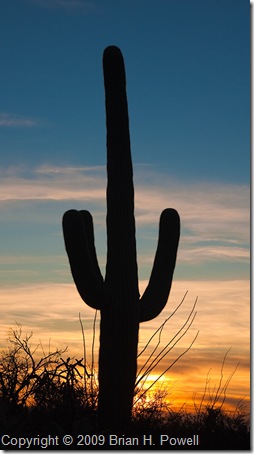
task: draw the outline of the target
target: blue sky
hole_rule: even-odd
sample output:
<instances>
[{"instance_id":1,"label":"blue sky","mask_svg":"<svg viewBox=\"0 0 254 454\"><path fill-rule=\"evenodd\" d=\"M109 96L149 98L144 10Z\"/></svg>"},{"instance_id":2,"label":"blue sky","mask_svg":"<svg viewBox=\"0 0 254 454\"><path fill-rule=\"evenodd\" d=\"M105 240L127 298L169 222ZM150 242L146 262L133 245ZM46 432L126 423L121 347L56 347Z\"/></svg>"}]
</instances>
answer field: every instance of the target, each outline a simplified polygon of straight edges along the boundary
<instances>
[{"instance_id":1,"label":"blue sky","mask_svg":"<svg viewBox=\"0 0 254 454\"><path fill-rule=\"evenodd\" d=\"M244 0L223 0L211 2L202 0L138 0L118 1L88 0L1 0L1 111L17 121L17 127L3 127L5 117L1 117L2 165L19 164L37 165L48 161L65 165L70 163L92 165L104 164L105 133L104 96L101 62L103 49L110 44L117 44L122 50L126 63L133 157L134 162L150 164L161 170L189 180L249 182L249 2ZM29 131L25 128L26 120L32 122Z\"/></svg>"},{"instance_id":2,"label":"blue sky","mask_svg":"<svg viewBox=\"0 0 254 454\"><path fill-rule=\"evenodd\" d=\"M191 298L198 295L200 301L198 327L202 325L205 338L200 341L204 349L220 352L224 341L218 338L212 348L209 344L209 325L218 326L226 316L228 325L222 328L222 336L228 333L224 353L230 345L235 346L245 366L248 362L249 286L249 185L250 163L250 58L249 1L242 0L0 0L0 43L1 61L0 84L0 217L0 277L4 318L1 329L4 334L15 319L39 331L42 325L59 335L68 322L72 338L78 330L78 310L88 310L75 292L63 243L61 224L62 214L69 208L89 209L94 217L97 254L103 272L106 258L105 205L106 164L104 91L102 68L102 54L105 47L114 44L121 48L126 66L132 153L134 168L136 220L139 273L142 289L149 277L156 247L160 212L167 207L174 207L179 211L182 223L181 237L173 291L178 301L185 289L192 289ZM67 287L75 301L74 322L62 306ZM40 293L43 287L55 308L54 314L44 315L45 303ZM246 334L244 338L236 336L236 321L241 318ZM35 294L42 302L42 313L34 304ZM28 320L27 313L34 315Z\"/></svg>"}]
</instances>

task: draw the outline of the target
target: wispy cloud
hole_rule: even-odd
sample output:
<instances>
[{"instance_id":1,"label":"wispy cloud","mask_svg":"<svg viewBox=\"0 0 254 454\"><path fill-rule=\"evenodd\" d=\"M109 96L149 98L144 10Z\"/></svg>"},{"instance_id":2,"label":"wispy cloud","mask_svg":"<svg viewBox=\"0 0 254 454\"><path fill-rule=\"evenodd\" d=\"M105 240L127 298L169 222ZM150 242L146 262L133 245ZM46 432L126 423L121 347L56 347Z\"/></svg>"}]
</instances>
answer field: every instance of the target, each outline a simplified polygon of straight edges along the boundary
<instances>
[{"instance_id":1,"label":"wispy cloud","mask_svg":"<svg viewBox=\"0 0 254 454\"><path fill-rule=\"evenodd\" d=\"M2 188L3 192L0 196L0 201L19 201L32 200L36 201L41 200L53 200L57 201L72 200L90 200L99 201L105 198L105 182L102 178L103 170L105 174L105 168L99 167L79 167L62 167L42 166L38 168L30 170L23 167L12 169L0 169L0 174L2 178Z\"/></svg>"},{"instance_id":2,"label":"wispy cloud","mask_svg":"<svg viewBox=\"0 0 254 454\"><path fill-rule=\"evenodd\" d=\"M249 257L249 186L232 184L190 183L168 180L154 172L149 179L151 183L147 184L146 168L137 177L135 183L136 188L135 199L137 230L137 237L146 241L147 250L155 249L158 235L158 224L161 211L167 207L174 207L179 211L181 218L182 233L178 259L182 262L196 262L225 260L233 262L237 260L248 263ZM39 204L49 202L55 205L55 213L63 209L63 204L69 208L86 208L92 211L97 227L105 228L106 202L106 170L104 166L92 167L85 166L81 167L70 166L60 167L45 165L34 169L18 168L0 169L0 202L4 218L14 221L13 217L22 215L20 207L22 206L23 215L30 219L32 212L34 219L40 220L42 216ZM152 262L152 256L145 256L140 258L146 264ZM49 223L53 212L51 208L48 212L47 219ZM38 216L34 215L38 209ZM13 210L16 203L17 209Z\"/></svg>"},{"instance_id":3,"label":"wispy cloud","mask_svg":"<svg viewBox=\"0 0 254 454\"><path fill-rule=\"evenodd\" d=\"M176 334L183 325L189 314L196 296L200 297L197 304L197 315L193 324L187 333L153 372L155 375L164 371L190 344L199 329L199 335L191 350L172 369L166 376L167 380L171 380L173 388L172 400L179 401L184 400L192 403L193 392L203 392L207 374L210 368L211 383L218 384L220 377L220 369L225 352L231 347L224 373L225 379L234 369L236 364L240 363L236 374L228 391L228 396L234 405L241 397L246 396L248 402L249 388L249 353L250 349L249 288L248 280L231 281L174 281L169 301L160 316L148 323L142 323L140 327L139 346L140 351L153 333L167 317L171 315L181 300L185 292L189 291L184 303L165 327L161 335L161 348ZM2 316L0 329L1 347L10 327L14 327L15 321L21 324L25 332L33 331L35 344L40 339L45 347L50 339L52 348L69 346L69 354L79 357L83 352L82 339L78 317L80 311L84 325L89 355L91 349L93 320L95 312L84 303L79 296L74 284L46 283L4 287L0 287L0 308ZM99 313L96 331L96 353L98 352L99 328ZM152 346L138 361L141 366L146 359L148 354L152 352ZM147 285L147 281L141 281L140 287L141 293ZM158 339L151 342L154 348Z\"/></svg>"},{"instance_id":4,"label":"wispy cloud","mask_svg":"<svg viewBox=\"0 0 254 454\"><path fill-rule=\"evenodd\" d=\"M19 115L11 114L3 112L0 112L0 126L5 127L22 127L29 128L34 127L38 125L38 122L34 119L29 118L20 116Z\"/></svg>"}]
</instances>

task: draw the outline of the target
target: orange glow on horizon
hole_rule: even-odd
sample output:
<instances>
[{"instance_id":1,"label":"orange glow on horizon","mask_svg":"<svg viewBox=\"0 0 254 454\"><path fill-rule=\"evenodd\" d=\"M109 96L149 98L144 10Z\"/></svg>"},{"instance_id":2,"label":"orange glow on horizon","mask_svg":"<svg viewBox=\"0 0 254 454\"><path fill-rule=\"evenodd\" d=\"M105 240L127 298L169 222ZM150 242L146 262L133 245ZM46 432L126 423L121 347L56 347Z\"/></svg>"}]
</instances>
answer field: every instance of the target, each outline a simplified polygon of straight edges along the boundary
<instances>
[{"instance_id":1,"label":"orange glow on horizon","mask_svg":"<svg viewBox=\"0 0 254 454\"><path fill-rule=\"evenodd\" d=\"M232 375L232 379L224 389L224 387L233 371L226 373L224 377L217 375L209 377L209 386L206 386L207 372L201 375L200 379L204 378L204 382L199 384L196 390L193 382L189 382L188 387L184 382L183 378L171 373L171 376L151 374L145 382L142 393L146 389L150 388L148 392L145 394L147 402L155 400L161 395L171 411L185 411L189 413L196 413L196 411L204 411L207 406L214 405L215 409L221 406L226 413L233 413L242 406L247 415L250 410L250 401L249 397L237 391L239 381L237 374ZM183 382L183 387L181 388L180 382ZM222 382L220 383L222 377Z\"/></svg>"},{"instance_id":2,"label":"orange glow on horizon","mask_svg":"<svg viewBox=\"0 0 254 454\"><path fill-rule=\"evenodd\" d=\"M151 390L153 392L164 386L168 388L167 399L172 409L179 409L184 405L190 412L193 407L194 395L197 406L202 398L209 370L211 391L219 385L221 373L221 365L225 354L232 346L225 363L223 383L240 363L227 388L225 407L233 411L241 398L248 411L250 390L250 368L249 359L250 355L249 334L250 329L249 310L249 281L211 282L175 282L172 287L170 301L160 316L148 323L141 324L139 338L139 353L144 348L153 333L175 309L187 289L189 293L183 305L163 330L158 351L163 348L175 335L186 320L197 295L199 296L196 318L186 335L182 338L152 371L146 383L148 386L162 374L160 378ZM82 336L79 320L79 313L81 313L86 339L87 363L91 362L91 356L93 325L95 312L81 301L73 284L49 284L35 284L13 287L1 287L0 292L0 300L2 304L2 319L0 328L1 340L0 348L5 348L9 329L14 327L16 322L21 323L24 333L33 332L32 344L36 346L40 340L46 351L49 344L51 349L69 347L65 355L79 359L84 357ZM138 372L147 360L158 340L154 339L152 345L150 344L142 355L138 357ZM94 353L95 367L97 368L99 345L99 314L98 314L95 333ZM190 345L198 330L199 334L191 349L176 362L174 362ZM166 369L173 363L175 364L165 373ZM241 297L241 305L238 304Z\"/></svg>"}]
</instances>

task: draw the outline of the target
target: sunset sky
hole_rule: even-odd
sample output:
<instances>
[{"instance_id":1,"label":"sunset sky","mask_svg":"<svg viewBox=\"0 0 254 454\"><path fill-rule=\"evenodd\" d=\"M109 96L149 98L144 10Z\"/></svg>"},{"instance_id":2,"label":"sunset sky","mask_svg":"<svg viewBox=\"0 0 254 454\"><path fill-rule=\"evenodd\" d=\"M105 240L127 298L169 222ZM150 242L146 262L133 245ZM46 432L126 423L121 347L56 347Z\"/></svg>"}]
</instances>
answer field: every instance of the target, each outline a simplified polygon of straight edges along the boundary
<instances>
[{"instance_id":1,"label":"sunset sky","mask_svg":"<svg viewBox=\"0 0 254 454\"><path fill-rule=\"evenodd\" d=\"M188 332L154 372L157 376L186 349L199 331L199 335L190 351L163 378L172 391L170 398L177 407L184 402L191 406L193 393L202 393L209 369L213 384L218 384L223 357L231 346L225 366L225 378L239 365L228 390L229 403L234 405L242 398L249 399L249 333L250 329L249 266L250 90L250 4L244 0L0 0L0 49L1 61L0 84L0 303L1 307L0 342L3 347L9 330L18 321L26 332L34 331L34 343L39 339L46 345L51 337L51 346L69 347L69 353L82 357L82 339L78 317L80 311L89 342L94 313L80 298L73 283L64 246L61 223L63 213L69 209L88 209L94 217L96 249L102 274L105 270L106 254L105 202L106 173L105 118L102 55L104 48L112 44L120 47L125 59L135 191L136 234L141 294L149 278L157 243L159 215L164 208L172 207L178 210L181 218L181 236L177 264L169 302L160 316L140 327L140 350L153 332L174 310L188 290L185 302L164 328L163 345L176 334L185 321L197 296L197 315Z\"/></svg>"}]
</instances>

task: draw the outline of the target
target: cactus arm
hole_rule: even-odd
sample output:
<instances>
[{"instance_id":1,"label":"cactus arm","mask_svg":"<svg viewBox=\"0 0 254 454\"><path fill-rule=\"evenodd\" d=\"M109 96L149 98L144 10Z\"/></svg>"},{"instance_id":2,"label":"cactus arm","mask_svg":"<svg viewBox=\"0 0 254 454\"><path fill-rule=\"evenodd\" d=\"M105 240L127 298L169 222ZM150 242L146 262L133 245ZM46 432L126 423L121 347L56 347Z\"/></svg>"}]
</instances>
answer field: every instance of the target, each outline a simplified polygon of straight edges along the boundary
<instances>
[{"instance_id":1,"label":"cactus arm","mask_svg":"<svg viewBox=\"0 0 254 454\"><path fill-rule=\"evenodd\" d=\"M95 276L97 285L102 286L104 281L103 277L101 273L97 258L97 255L95 245L94 231L93 224L93 220L92 216L89 211L85 210L81 210L79 211L83 219L85 230L87 237L87 245L89 250L90 264Z\"/></svg>"},{"instance_id":2,"label":"cactus arm","mask_svg":"<svg viewBox=\"0 0 254 454\"><path fill-rule=\"evenodd\" d=\"M139 321L141 322L150 320L156 317L162 310L166 304L171 287L176 260L177 251L180 233L180 219L176 210L172 209L165 209L162 213L160 218L159 235L157 249L149 282L147 287L139 302Z\"/></svg>"},{"instance_id":3,"label":"cactus arm","mask_svg":"<svg viewBox=\"0 0 254 454\"><path fill-rule=\"evenodd\" d=\"M74 281L81 297L89 306L95 309L101 309L103 302L105 302L105 294L102 276L98 265L94 243L93 223L91 214L87 211L68 210L63 217L63 228L65 245Z\"/></svg>"}]
</instances>

